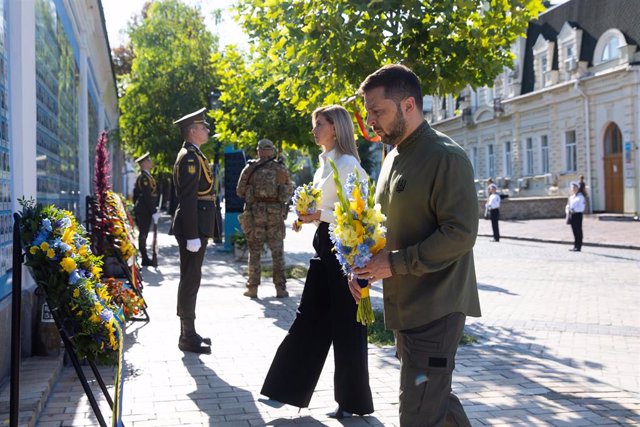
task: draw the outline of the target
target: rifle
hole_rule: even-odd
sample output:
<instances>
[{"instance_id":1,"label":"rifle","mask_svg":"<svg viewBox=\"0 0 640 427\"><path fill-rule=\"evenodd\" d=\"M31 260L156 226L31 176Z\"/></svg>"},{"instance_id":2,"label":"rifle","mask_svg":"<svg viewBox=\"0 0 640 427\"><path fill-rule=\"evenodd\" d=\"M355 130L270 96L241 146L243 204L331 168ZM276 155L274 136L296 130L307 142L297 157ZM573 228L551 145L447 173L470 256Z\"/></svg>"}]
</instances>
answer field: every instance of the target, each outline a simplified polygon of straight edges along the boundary
<instances>
[{"instance_id":1,"label":"rifle","mask_svg":"<svg viewBox=\"0 0 640 427\"><path fill-rule=\"evenodd\" d=\"M157 246L158 222L154 220L153 233L152 254L152 258L151 262L154 267L157 267ZM161 194L160 194L158 206L156 212L159 213L161 208L163 195Z\"/></svg>"}]
</instances>

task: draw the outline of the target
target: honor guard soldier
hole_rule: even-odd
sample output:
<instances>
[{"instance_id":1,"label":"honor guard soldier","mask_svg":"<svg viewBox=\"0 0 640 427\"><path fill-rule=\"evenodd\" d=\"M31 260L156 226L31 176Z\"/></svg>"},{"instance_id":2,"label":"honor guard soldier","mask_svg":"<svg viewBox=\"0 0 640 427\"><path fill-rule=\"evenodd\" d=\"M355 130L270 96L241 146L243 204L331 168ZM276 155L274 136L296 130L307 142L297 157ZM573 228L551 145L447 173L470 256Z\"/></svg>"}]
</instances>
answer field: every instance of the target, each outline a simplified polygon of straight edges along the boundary
<instances>
[{"instance_id":1,"label":"honor guard soldier","mask_svg":"<svg viewBox=\"0 0 640 427\"><path fill-rule=\"evenodd\" d=\"M201 269L208 240L214 233L215 198L212 173L208 161L199 148L208 141L209 125L205 120L205 107L173 122L179 127L184 142L177 156L173 171L173 181L178 202L172 223L170 234L174 234L179 245L180 263L180 279L177 298L177 313L181 322L179 345L180 350L198 353L211 353L211 340L197 334L194 323L196 302L201 280Z\"/></svg>"},{"instance_id":2,"label":"honor guard soldier","mask_svg":"<svg viewBox=\"0 0 640 427\"><path fill-rule=\"evenodd\" d=\"M275 147L272 141L263 139L258 142L257 148L259 159L250 161L241 173L236 190L237 195L245 199L245 206L244 211L239 217L240 224L247 238L249 249L249 277L244 295L251 298L256 298L261 276L261 265L260 260L262 248L266 242L271 251L273 264L273 282L275 286L277 298L287 297L283 248L283 242L285 235L285 221L288 211L288 203L293 193L294 186L288 171L284 165L275 159Z\"/></svg>"},{"instance_id":3,"label":"honor guard soldier","mask_svg":"<svg viewBox=\"0 0 640 427\"><path fill-rule=\"evenodd\" d=\"M157 212L157 188L156 181L150 173L150 171L153 166L149 151L135 160L139 166L141 171L136 180L133 196L135 220L139 230L138 245L142 258L142 266L148 266L153 265L152 261L148 256L146 245L147 238L152 221L156 222L159 215Z\"/></svg>"}]
</instances>

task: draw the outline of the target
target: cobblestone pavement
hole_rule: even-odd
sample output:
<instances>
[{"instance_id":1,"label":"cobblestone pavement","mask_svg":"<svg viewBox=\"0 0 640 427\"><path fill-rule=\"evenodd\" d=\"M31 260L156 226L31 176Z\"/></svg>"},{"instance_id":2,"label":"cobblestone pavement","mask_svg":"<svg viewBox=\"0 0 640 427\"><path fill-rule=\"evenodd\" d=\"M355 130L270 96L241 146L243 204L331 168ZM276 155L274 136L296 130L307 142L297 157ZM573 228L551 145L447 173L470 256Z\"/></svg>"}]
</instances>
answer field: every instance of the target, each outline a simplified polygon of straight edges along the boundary
<instances>
[{"instance_id":1,"label":"cobblestone pavement","mask_svg":"<svg viewBox=\"0 0 640 427\"><path fill-rule=\"evenodd\" d=\"M459 348L453 389L460 397L474 425L579 426L640 425L640 311L640 251L599 247L584 247L582 253L567 252L567 245L504 238L499 244L480 236L475 250L483 318L468 320L468 331L478 337L480 343ZM210 246L205 263L202 288L199 295L196 324L201 334L211 336L214 354L199 356L177 350L179 324L174 312L179 271L175 240L163 233L159 238L161 267L146 270L144 295L149 304L150 322L129 324L127 335L124 423L129 427L156 426L258 426L271 425L328 426L398 426L398 365L392 348L370 346L370 377L376 411L373 415L336 421L325 415L335 408L332 385L333 359L331 353L308 410L286 407L275 409L260 402L259 391L272 358L293 319L303 285L301 280L289 280L290 299L276 299L273 286L268 278L259 289L259 299L251 300L242 296L245 278L240 274L244 266L230 255ZM97 425L73 369L65 367L37 424L41 427ZM307 264L313 230L308 225L300 234L288 232L285 247L289 263ZM372 295L374 304L380 306L381 294L378 286ZM108 381L113 377L111 370L102 369ZM168 220L165 216L160 227L166 232ZM591 236L585 225L585 241ZM547 223L537 222L531 229ZM104 413L109 413L103 398Z\"/></svg>"}]
</instances>

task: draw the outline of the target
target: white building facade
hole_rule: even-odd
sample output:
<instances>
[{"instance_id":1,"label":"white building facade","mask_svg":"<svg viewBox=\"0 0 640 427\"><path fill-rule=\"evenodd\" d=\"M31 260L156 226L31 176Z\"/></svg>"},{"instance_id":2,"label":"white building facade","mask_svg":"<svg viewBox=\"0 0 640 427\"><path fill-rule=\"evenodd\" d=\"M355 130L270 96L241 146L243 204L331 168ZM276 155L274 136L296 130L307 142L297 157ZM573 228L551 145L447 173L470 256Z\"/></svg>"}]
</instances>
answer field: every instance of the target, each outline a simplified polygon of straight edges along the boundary
<instances>
[{"instance_id":1,"label":"white building facade","mask_svg":"<svg viewBox=\"0 0 640 427\"><path fill-rule=\"evenodd\" d=\"M85 214L85 197L91 193L96 143L101 130L116 128L118 119L117 93L101 0L0 0L0 348L8 349L10 345L13 212L20 211L19 198L33 198L44 204L52 203L59 207L71 210L82 220ZM30 354L30 340L33 316L33 285L23 270L23 354ZM118 188L118 168L123 164L121 150L113 144L110 148L113 164L116 169L114 187ZM0 352L0 380L8 373L9 351Z\"/></svg>"},{"instance_id":2,"label":"white building facade","mask_svg":"<svg viewBox=\"0 0 640 427\"><path fill-rule=\"evenodd\" d=\"M492 178L501 190L512 197L569 195L569 181L577 181L583 175L589 194L592 211L631 214L640 213L640 53L637 48L640 37L640 9L636 0L571 0L547 11L529 25L526 38L518 40L512 48L515 57L514 66L497 77L492 88L468 88L458 97L434 98L431 104L435 107L427 114L433 127L449 135L466 149L474 166L479 190L488 178Z\"/></svg>"}]
</instances>

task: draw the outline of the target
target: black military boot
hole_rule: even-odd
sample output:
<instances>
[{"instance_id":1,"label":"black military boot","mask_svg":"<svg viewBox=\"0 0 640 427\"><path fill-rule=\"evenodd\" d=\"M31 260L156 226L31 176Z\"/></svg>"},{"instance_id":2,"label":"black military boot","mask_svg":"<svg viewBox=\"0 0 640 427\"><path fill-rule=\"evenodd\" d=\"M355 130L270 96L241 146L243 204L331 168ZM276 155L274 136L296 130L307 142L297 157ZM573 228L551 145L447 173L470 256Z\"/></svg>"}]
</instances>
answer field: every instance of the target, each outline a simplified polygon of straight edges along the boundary
<instances>
[{"instance_id":1,"label":"black military boot","mask_svg":"<svg viewBox=\"0 0 640 427\"><path fill-rule=\"evenodd\" d=\"M205 338L200 337L196 332L193 319L181 319L181 333L178 346L181 351L184 351L202 354L211 354L210 339L207 338L209 346L204 343Z\"/></svg>"}]
</instances>

